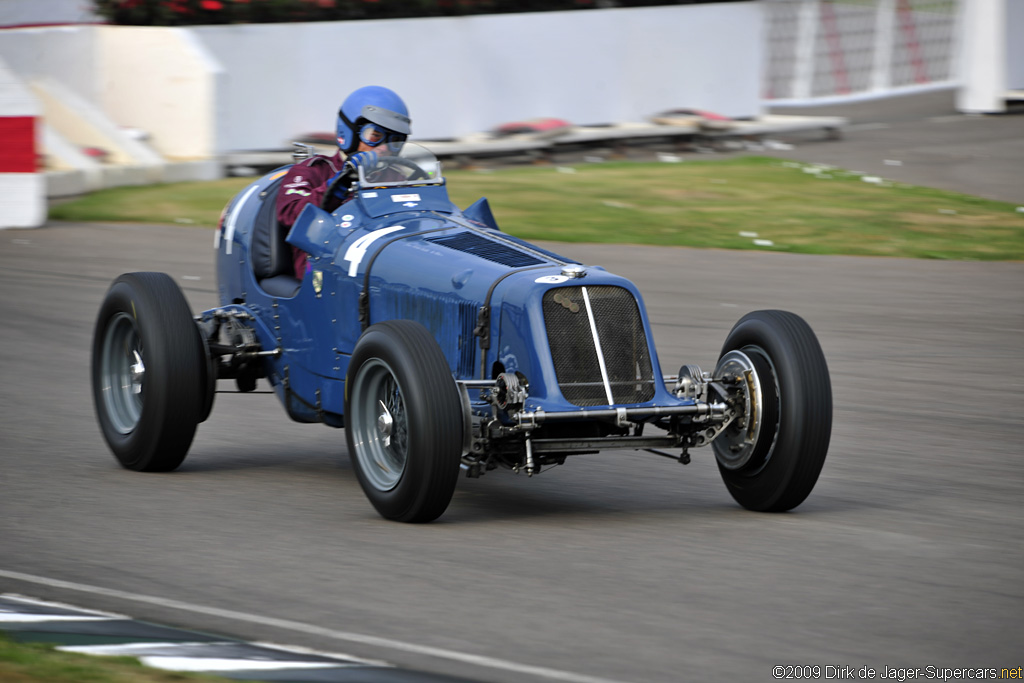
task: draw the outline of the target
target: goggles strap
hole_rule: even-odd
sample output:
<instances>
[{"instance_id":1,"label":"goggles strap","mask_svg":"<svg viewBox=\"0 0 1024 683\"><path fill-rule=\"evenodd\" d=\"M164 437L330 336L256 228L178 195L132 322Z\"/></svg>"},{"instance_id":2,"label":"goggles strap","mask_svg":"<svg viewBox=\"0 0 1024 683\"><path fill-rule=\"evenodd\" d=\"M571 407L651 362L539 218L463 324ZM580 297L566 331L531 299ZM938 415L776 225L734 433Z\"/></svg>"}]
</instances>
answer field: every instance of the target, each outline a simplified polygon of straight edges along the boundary
<instances>
[{"instance_id":1,"label":"goggles strap","mask_svg":"<svg viewBox=\"0 0 1024 683\"><path fill-rule=\"evenodd\" d=\"M345 140L346 146L354 148L357 144L355 141L359 138L359 131L355 124L347 117L342 109L339 109L338 114L341 119L348 129L348 130L352 131L353 136L353 140Z\"/></svg>"}]
</instances>

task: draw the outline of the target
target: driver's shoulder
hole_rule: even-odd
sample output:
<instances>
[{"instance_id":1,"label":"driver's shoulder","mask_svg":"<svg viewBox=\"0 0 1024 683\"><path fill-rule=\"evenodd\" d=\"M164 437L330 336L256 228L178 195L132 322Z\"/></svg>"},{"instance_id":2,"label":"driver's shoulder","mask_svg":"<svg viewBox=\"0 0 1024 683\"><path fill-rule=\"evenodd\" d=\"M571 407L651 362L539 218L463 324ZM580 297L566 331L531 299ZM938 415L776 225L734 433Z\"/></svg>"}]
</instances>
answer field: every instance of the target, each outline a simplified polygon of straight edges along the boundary
<instances>
[{"instance_id":1,"label":"driver's shoulder","mask_svg":"<svg viewBox=\"0 0 1024 683\"><path fill-rule=\"evenodd\" d=\"M313 156L295 163L291 168L289 172L294 172L299 169L306 168L328 171L332 174L341 170L343 163L338 154L333 156L319 155Z\"/></svg>"}]
</instances>

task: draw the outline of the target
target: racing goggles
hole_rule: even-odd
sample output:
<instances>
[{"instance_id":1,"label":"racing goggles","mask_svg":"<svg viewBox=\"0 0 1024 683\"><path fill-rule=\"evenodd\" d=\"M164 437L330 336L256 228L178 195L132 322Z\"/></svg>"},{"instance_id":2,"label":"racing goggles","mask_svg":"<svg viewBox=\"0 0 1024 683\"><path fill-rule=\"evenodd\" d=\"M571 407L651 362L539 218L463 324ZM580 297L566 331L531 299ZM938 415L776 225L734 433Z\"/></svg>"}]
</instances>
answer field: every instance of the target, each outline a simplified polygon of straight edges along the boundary
<instances>
[{"instance_id":1,"label":"racing goggles","mask_svg":"<svg viewBox=\"0 0 1024 683\"><path fill-rule=\"evenodd\" d=\"M395 132L374 123L364 123L359 130L359 139L368 146L375 147L382 143L402 143L407 139L407 135L402 133Z\"/></svg>"}]
</instances>

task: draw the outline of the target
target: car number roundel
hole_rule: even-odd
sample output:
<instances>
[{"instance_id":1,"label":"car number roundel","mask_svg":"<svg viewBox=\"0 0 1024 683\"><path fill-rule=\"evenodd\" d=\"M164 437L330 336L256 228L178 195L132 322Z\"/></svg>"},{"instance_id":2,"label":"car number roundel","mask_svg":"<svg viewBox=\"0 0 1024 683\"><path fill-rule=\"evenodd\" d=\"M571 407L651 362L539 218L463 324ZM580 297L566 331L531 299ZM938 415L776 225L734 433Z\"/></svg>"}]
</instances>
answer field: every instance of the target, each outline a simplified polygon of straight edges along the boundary
<instances>
[{"instance_id":1,"label":"car number roundel","mask_svg":"<svg viewBox=\"0 0 1024 683\"><path fill-rule=\"evenodd\" d=\"M348 277L355 277L357 273L358 267L370 245L378 239L394 232L405 229L405 226L394 226L386 228L378 229L359 238L352 243L345 252L344 259L349 261Z\"/></svg>"}]
</instances>

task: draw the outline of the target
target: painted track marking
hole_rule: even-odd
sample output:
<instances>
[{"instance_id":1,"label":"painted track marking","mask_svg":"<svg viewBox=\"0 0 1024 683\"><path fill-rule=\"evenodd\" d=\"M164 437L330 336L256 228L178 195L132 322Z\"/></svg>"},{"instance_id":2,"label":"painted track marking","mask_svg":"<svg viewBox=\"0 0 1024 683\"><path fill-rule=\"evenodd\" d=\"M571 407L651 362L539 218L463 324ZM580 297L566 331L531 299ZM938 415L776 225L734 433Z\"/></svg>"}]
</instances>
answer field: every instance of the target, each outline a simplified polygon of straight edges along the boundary
<instances>
[{"instance_id":1,"label":"painted track marking","mask_svg":"<svg viewBox=\"0 0 1024 683\"><path fill-rule=\"evenodd\" d=\"M493 669L530 675L541 678L569 683L622 683L613 680L490 657L412 643L381 637L325 628L300 622L201 605L176 600L112 589L0 569L0 577L38 585L147 604L188 612L266 626L344 641L433 657Z\"/></svg>"}]
</instances>

